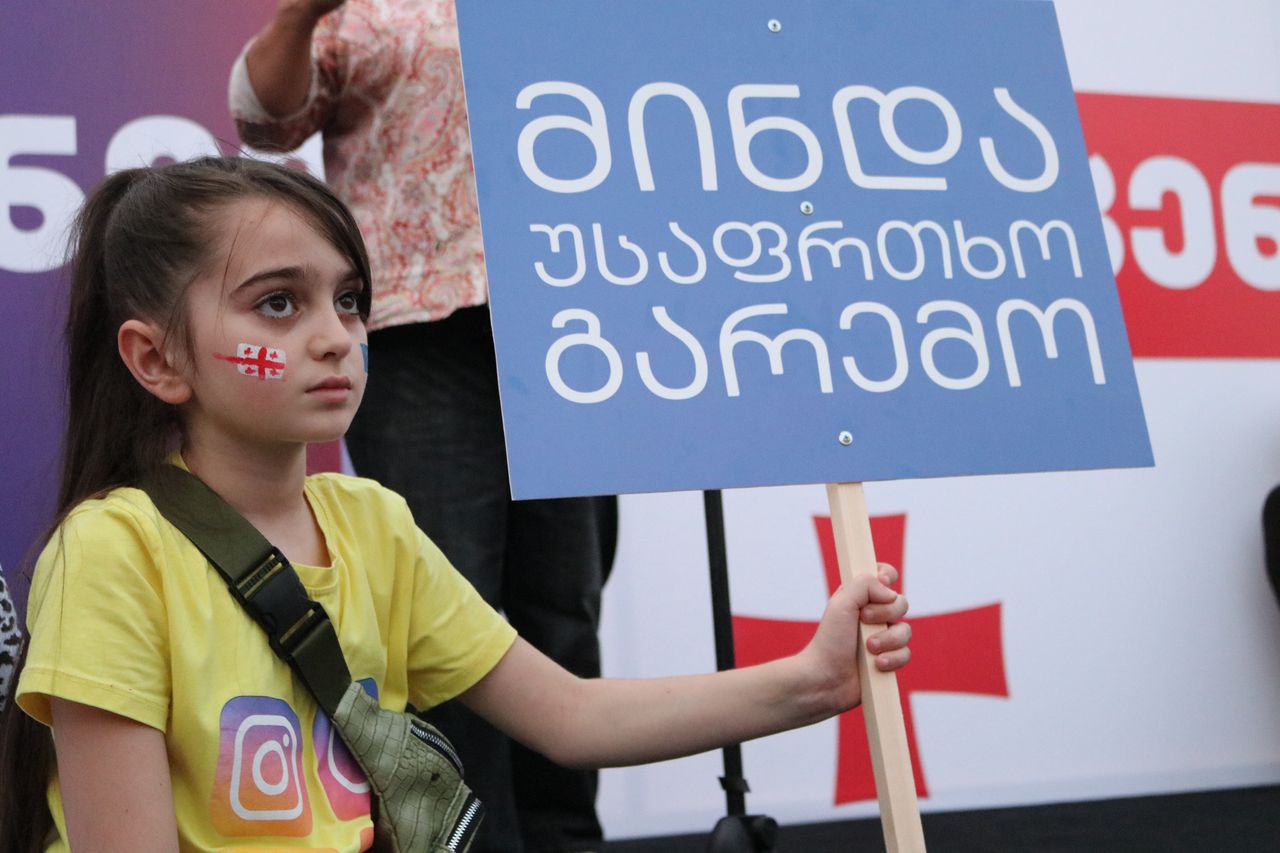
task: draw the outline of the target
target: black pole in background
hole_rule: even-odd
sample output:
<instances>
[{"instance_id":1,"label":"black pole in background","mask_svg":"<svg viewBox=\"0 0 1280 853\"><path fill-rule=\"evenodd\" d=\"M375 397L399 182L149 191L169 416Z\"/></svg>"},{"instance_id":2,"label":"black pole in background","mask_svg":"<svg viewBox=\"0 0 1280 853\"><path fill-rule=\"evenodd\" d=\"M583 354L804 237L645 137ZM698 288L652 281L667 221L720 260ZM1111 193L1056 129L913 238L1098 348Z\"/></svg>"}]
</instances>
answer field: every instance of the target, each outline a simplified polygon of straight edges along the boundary
<instances>
[{"instance_id":1,"label":"black pole in background","mask_svg":"<svg viewBox=\"0 0 1280 853\"><path fill-rule=\"evenodd\" d=\"M726 796L727 815L718 822L708 839L707 853L770 853L775 850L778 832L776 820L764 815L746 815L745 794L750 790L743 771L740 743L723 747L724 776L719 779ZM717 670L734 669L735 661L722 496L719 490L704 491L704 510L707 535L715 649Z\"/></svg>"},{"instance_id":2,"label":"black pole in background","mask_svg":"<svg viewBox=\"0 0 1280 853\"><path fill-rule=\"evenodd\" d=\"M714 638L717 670L729 670L735 667L725 533L721 491L717 490L704 491L704 509L709 561ZM724 775L720 780L726 794L727 814L731 816L745 816L745 794L749 789L743 770L740 744L733 744L723 748Z\"/></svg>"}]
</instances>

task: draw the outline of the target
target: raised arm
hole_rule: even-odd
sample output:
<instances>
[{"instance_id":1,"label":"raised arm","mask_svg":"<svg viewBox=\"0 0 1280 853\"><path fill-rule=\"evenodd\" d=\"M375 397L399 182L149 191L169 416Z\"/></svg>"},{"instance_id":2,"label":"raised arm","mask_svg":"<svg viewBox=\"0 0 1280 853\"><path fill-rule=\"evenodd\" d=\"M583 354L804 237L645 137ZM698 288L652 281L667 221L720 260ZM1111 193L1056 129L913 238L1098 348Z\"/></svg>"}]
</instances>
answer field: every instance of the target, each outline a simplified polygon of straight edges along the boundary
<instances>
[{"instance_id":1,"label":"raised arm","mask_svg":"<svg viewBox=\"0 0 1280 853\"><path fill-rule=\"evenodd\" d=\"M255 38L248 49L246 60L249 80L261 106L274 117L286 117L304 107L311 84L311 41L316 25L323 16L341 6L344 0L281 0L274 17Z\"/></svg>"},{"instance_id":2,"label":"raised arm","mask_svg":"<svg viewBox=\"0 0 1280 853\"><path fill-rule=\"evenodd\" d=\"M164 735L159 730L116 714L68 700L53 698L51 704L59 780L70 849L110 853L177 853L179 846L177 828Z\"/></svg>"},{"instance_id":3,"label":"raised arm","mask_svg":"<svg viewBox=\"0 0 1280 853\"><path fill-rule=\"evenodd\" d=\"M763 665L704 675L649 679L582 679L572 675L520 639L487 676L461 696L464 703L516 739L564 766L612 766L644 763L686 755L817 722L858 704L861 698L857 667L858 622L894 624L868 641L878 668L887 672L907 664L910 627L899 621L906 612L906 600L886 586L897 576L891 567L881 566L881 581L863 577L841 588L831 599L814 638L800 654Z\"/></svg>"}]
</instances>

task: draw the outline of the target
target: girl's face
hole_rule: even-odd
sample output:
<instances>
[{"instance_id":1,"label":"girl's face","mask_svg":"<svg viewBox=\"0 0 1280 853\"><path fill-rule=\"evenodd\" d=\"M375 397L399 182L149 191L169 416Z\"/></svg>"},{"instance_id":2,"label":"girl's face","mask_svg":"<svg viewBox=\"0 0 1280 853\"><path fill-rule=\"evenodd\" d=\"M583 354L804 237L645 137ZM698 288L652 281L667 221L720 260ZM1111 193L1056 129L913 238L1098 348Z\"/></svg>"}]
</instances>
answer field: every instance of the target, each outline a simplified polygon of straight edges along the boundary
<instances>
[{"instance_id":1,"label":"girl's face","mask_svg":"<svg viewBox=\"0 0 1280 853\"><path fill-rule=\"evenodd\" d=\"M192 397L182 408L188 435L192 441L208 437L260 445L308 443L333 440L345 434L363 395L367 370L367 333L356 303L364 284L349 260L320 233L305 215L286 203L267 199L246 199L229 204L211 217L222 234L212 264L194 280L186 299L192 361L185 370Z\"/></svg>"}]
</instances>

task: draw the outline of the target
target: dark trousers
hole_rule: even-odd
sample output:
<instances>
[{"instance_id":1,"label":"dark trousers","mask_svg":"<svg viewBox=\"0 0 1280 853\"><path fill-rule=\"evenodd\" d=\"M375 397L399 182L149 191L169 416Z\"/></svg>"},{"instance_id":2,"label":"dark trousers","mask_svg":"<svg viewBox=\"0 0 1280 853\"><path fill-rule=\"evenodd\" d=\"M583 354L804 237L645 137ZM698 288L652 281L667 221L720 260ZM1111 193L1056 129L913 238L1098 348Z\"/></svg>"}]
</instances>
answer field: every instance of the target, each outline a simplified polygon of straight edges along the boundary
<instances>
[{"instance_id":1,"label":"dark trousers","mask_svg":"<svg viewBox=\"0 0 1280 853\"><path fill-rule=\"evenodd\" d=\"M616 498L599 498L511 501L488 308L464 308L444 320L379 330L370 334L369 378L365 399L346 439L356 473L376 479L405 497L418 524L489 603L503 612L524 639L572 672L585 677L600 676L600 660L597 633L602 583L613 556L616 527ZM464 761L467 781L486 805L485 821L472 853L556 853L594 849L603 835L595 810L596 772L565 769L513 742L455 701L434 710L430 717L454 743Z\"/></svg>"},{"instance_id":2,"label":"dark trousers","mask_svg":"<svg viewBox=\"0 0 1280 853\"><path fill-rule=\"evenodd\" d=\"M1270 492L1264 503L1263 517L1264 539L1264 556L1266 569L1278 602L1280 602L1280 485Z\"/></svg>"}]
</instances>

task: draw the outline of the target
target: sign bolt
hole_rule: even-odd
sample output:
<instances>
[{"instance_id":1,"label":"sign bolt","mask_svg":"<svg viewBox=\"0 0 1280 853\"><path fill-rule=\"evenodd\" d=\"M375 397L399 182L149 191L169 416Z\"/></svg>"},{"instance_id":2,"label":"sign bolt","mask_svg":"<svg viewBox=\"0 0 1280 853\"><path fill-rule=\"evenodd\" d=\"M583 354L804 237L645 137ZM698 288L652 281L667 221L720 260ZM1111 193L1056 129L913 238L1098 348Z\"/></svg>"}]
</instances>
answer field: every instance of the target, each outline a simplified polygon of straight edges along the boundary
<instances>
[{"instance_id":1,"label":"sign bolt","mask_svg":"<svg viewBox=\"0 0 1280 853\"><path fill-rule=\"evenodd\" d=\"M850 446L853 442L853 435L848 431L841 431L838 436L839 443L844 446Z\"/></svg>"},{"instance_id":2,"label":"sign bolt","mask_svg":"<svg viewBox=\"0 0 1280 853\"><path fill-rule=\"evenodd\" d=\"M781 31L782 25L778 19L770 19L767 25L770 32L777 33Z\"/></svg>"},{"instance_id":3,"label":"sign bolt","mask_svg":"<svg viewBox=\"0 0 1280 853\"><path fill-rule=\"evenodd\" d=\"M812 203L806 200L801 202L800 207L801 214L810 215L814 212L814 207Z\"/></svg>"}]
</instances>

